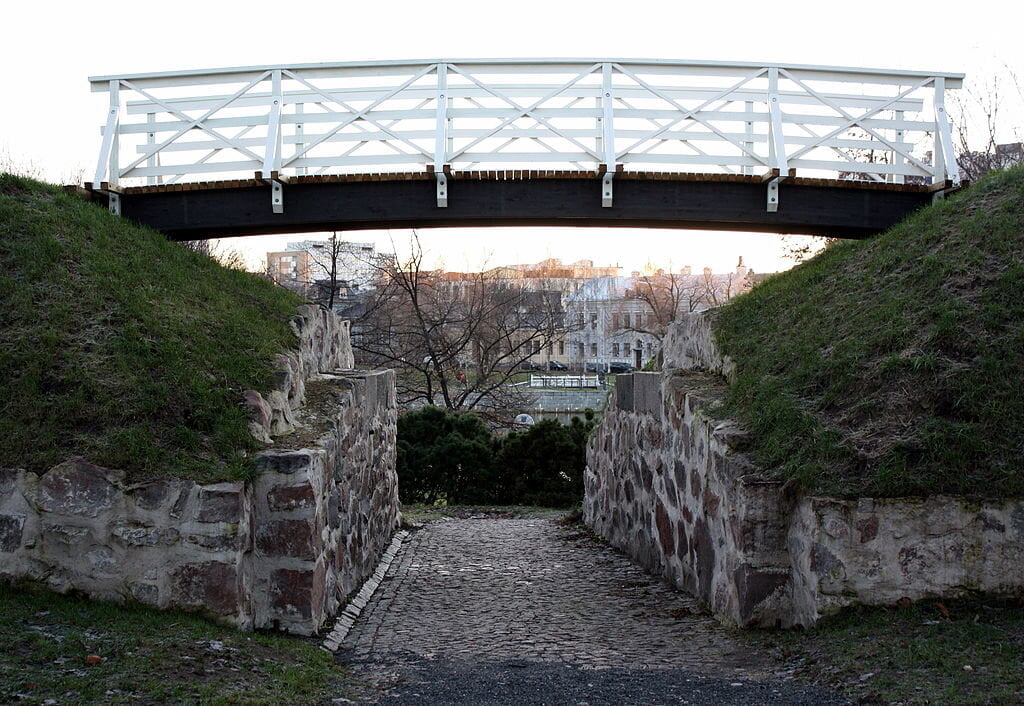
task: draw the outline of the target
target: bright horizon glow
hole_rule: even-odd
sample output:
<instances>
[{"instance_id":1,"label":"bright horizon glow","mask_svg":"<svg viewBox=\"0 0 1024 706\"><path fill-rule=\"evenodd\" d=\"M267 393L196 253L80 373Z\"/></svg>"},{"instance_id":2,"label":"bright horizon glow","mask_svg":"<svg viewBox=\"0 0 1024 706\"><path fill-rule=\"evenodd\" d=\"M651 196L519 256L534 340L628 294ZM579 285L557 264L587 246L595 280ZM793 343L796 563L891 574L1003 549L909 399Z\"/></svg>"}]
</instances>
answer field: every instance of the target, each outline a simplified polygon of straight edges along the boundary
<instances>
[{"instance_id":1,"label":"bright horizon glow","mask_svg":"<svg viewBox=\"0 0 1024 706\"><path fill-rule=\"evenodd\" d=\"M381 4L253 1L244 5L191 0L160 6L113 0L98 8L86 4L18 3L5 8L0 55L8 69L0 120L0 163L6 154L17 166L36 166L44 178L60 183L88 180L98 152L106 95L89 93L88 76L286 63L405 60L445 55L458 58L623 57L657 59L771 62L967 73L967 83L982 88L990 75L1003 75L1000 141L1021 140L1024 94L1009 74L1024 80L1024 44L1012 7L996 0L977 0L969 4L938 0L926 6L866 0L850 5L793 0L764 3L747 0L701 5L655 1L558 3L524 0L512 7L453 0L440 5L402 0ZM590 258L596 265L621 264L626 275L650 262L662 267L709 266L716 272L731 270L740 255L756 273L786 269L781 238L774 235L674 230L512 227L419 230L429 261L440 259L450 269L529 263L556 256L566 262ZM222 246L239 249L254 270L268 251L283 249L287 242L327 235L314 233L225 239ZM393 237L401 256L408 230L342 232L346 240L371 241L388 252Z\"/></svg>"},{"instance_id":2,"label":"bright horizon glow","mask_svg":"<svg viewBox=\"0 0 1024 706\"><path fill-rule=\"evenodd\" d=\"M793 266L793 261L784 256L786 244L816 240L810 236L780 236L775 234L667 229L579 227L491 227L467 229L451 228L416 229L428 268L452 271L475 272L503 265L534 264L549 258L556 258L567 264L580 260L592 260L595 267L620 266L624 277L650 266L676 272L688 264L697 272L708 266L716 273L733 271L741 255L745 264L757 273L778 272ZM217 247L223 250L237 250L245 257L248 269L258 272L264 266L266 253L284 250L289 242L328 238L329 232L238 237L216 240ZM407 229L338 231L339 238L348 241L374 243L378 252L395 252L401 260L409 255L412 231ZM465 231L471 231L471 241L467 244Z\"/></svg>"}]
</instances>

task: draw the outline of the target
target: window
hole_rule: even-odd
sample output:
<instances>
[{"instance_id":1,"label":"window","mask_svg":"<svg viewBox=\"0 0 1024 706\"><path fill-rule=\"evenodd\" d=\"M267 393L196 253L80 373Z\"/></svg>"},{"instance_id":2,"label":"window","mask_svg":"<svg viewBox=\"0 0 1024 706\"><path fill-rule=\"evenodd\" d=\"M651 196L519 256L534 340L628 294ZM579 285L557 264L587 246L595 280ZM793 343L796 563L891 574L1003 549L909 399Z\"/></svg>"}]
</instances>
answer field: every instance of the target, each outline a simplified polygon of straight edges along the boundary
<instances>
[{"instance_id":1,"label":"window","mask_svg":"<svg viewBox=\"0 0 1024 706\"><path fill-rule=\"evenodd\" d=\"M565 353L565 342L563 341L559 341L559 355L564 357Z\"/></svg>"},{"instance_id":2,"label":"window","mask_svg":"<svg viewBox=\"0 0 1024 706\"><path fill-rule=\"evenodd\" d=\"M581 329L585 326L585 316L583 312L579 312L577 316L577 320L578 328Z\"/></svg>"},{"instance_id":3,"label":"window","mask_svg":"<svg viewBox=\"0 0 1024 706\"><path fill-rule=\"evenodd\" d=\"M612 327L614 331L620 328L620 315L616 313L612 313Z\"/></svg>"},{"instance_id":4,"label":"window","mask_svg":"<svg viewBox=\"0 0 1024 706\"><path fill-rule=\"evenodd\" d=\"M553 354L553 350L554 346L553 342L549 341L547 344L547 355L550 356Z\"/></svg>"},{"instance_id":5,"label":"window","mask_svg":"<svg viewBox=\"0 0 1024 706\"><path fill-rule=\"evenodd\" d=\"M630 326L630 315L629 313L625 313L624 315L623 313L623 327L625 328L629 328Z\"/></svg>"},{"instance_id":6,"label":"window","mask_svg":"<svg viewBox=\"0 0 1024 706\"><path fill-rule=\"evenodd\" d=\"M639 312L635 314L635 327L640 329L643 325L643 314Z\"/></svg>"},{"instance_id":7,"label":"window","mask_svg":"<svg viewBox=\"0 0 1024 706\"><path fill-rule=\"evenodd\" d=\"M597 354L597 344L595 343L591 343L590 348L591 356L596 358Z\"/></svg>"},{"instance_id":8,"label":"window","mask_svg":"<svg viewBox=\"0 0 1024 706\"><path fill-rule=\"evenodd\" d=\"M619 355L619 344L617 343L613 343L612 346L612 353L613 357L618 357Z\"/></svg>"},{"instance_id":9,"label":"window","mask_svg":"<svg viewBox=\"0 0 1024 706\"><path fill-rule=\"evenodd\" d=\"M590 321L591 329L596 329L597 327L598 316L596 312L592 312L590 315Z\"/></svg>"}]
</instances>

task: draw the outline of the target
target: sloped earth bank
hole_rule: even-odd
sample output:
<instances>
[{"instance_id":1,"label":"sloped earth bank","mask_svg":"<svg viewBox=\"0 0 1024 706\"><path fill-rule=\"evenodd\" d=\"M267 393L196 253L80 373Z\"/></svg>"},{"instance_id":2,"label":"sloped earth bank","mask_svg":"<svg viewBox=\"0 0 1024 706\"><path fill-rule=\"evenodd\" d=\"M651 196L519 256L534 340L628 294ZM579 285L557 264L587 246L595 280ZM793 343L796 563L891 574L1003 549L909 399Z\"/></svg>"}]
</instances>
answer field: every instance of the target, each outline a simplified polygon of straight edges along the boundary
<instances>
[{"instance_id":1,"label":"sloped earth bank","mask_svg":"<svg viewBox=\"0 0 1024 706\"><path fill-rule=\"evenodd\" d=\"M696 602L632 565L622 554L580 528L559 523L555 513L529 513L518 518L494 517L482 512L464 517L445 517L431 521L410 536L339 650L338 660L350 667L360 684L360 701L385 704L843 704L836 694L799 685L767 652L743 643L700 609Z\"/></svg>"}]
</instances>

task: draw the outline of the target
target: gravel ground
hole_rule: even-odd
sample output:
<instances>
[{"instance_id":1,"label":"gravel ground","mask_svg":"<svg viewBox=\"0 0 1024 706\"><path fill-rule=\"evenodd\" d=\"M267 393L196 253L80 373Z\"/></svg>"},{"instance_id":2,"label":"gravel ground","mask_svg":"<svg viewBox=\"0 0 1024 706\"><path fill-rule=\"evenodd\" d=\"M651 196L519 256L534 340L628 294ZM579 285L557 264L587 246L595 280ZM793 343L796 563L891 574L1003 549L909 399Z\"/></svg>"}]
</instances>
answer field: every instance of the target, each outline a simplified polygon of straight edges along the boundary
<instances>
[{"instance_id":1,"label":"gravel ground","mask_svg":"<svg viewBox=\"0 0 1024 706\"><path fill-rule=\"evenodd\" d=\"M828 706L848 703L834 694L788 682L743 680L739 681L703 676L687 670L671 669L585 669L574 665L524 661L484 662L471 663L447 660L410 659L390 667L379 662L374 670L379 681L374 685L369 684L359 701L392 706L453 705L554 705L601 706L674 704L717 705L799 704Z\"/></svg>"}]
</instances>

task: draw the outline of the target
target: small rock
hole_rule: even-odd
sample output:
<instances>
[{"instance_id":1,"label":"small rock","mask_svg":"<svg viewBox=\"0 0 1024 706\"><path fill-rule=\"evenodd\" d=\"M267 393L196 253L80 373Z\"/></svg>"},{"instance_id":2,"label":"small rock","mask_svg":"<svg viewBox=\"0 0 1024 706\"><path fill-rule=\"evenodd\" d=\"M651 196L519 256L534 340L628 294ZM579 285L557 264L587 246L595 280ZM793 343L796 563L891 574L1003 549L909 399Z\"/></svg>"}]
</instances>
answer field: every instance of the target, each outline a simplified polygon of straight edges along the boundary
<instances>
[{"instance_id":1,"label":"small rock","mask_svg":"<svg viewBox=\"0 0 1024 706\"><path fill-rule=\"evenodd\" d=\"M85 660L87 664L92 665L96 665L101 664L104 660L103 658L97 655L88 655Z\"/></svg>"},{"instance_id":2,"label":"small rock","mask_svg":"<svg viewBox=\"0 0 1024 706\"><path fill-rule=\"evenodd\" d=\"M872 672L868 672L870 673L866 673L859 676L859 681L864 682L868 680L876 674Z\"/></svg>"},{"instance_id":3,"label":"small rock","mask_svg":"<svg viewBox=\"0 0 1024 706\"><path fill-rule=\"evenodd\" d=\"M971 672L975 670L973 666L968 664L963 666L963 671L967 672Z\"/></svg>"}]
</instances>

